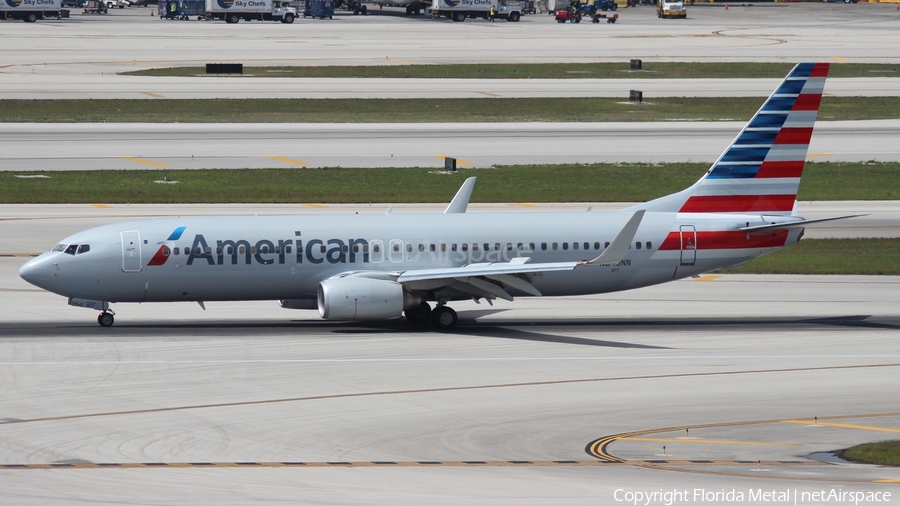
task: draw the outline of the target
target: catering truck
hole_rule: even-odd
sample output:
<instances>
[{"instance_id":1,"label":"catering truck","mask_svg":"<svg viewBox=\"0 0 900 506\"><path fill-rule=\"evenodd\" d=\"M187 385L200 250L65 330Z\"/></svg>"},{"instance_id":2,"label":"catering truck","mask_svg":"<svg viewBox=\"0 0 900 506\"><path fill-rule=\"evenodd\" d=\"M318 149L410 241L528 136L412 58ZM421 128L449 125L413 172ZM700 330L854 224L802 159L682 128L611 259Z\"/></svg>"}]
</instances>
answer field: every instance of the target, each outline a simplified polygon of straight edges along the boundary
<instances>
[{"instance_id":1,"label":"catering truck","mask_svg":"<svg viewBox=\"0 0 900 506\"><path fill-rule=\"evenodd\" d=\"M20 19L26 22L34 22L39 19L43 19L51 17L56 18L60 18L62 14L61 0L0 0L0 19Z\"/></svg>"},{"instance_id":2,"label":"catering truck","mask_svg":"<svg viewBox=\"0 0 900 506\"><path fill-rule=\"evenodd\" d=\"M511 22L518 22L522 14L522 8L518 1L512 0L433 0L432 11L435 18L444 16L456 22L463 22L467 18L478 18L489 19L493 7L494 18L504 19Z\"/></svg>"},{"instance_id":3,"label":"catering truck","mask_svg":"<svg viewBox=\"0 0 900 506\"><path fill-rule=\"evenodd\" d=\"M293 23L298 11L288 2L280 0L206 0L206 20L222 19L231 24L237 23L241 20L250 21L254 20L277 21L284 23Z\"/></svg>"},{"instance_id":4,"label":"catering truck","mask_svg":"<svg viewBox=\"0 0 900 506\"><path fill-rule=\"evenodd\" d=\"M657 7L657 13L659 18L686 18L686 11L683 0L658 0Z\"/></svg>"}]
</instances>

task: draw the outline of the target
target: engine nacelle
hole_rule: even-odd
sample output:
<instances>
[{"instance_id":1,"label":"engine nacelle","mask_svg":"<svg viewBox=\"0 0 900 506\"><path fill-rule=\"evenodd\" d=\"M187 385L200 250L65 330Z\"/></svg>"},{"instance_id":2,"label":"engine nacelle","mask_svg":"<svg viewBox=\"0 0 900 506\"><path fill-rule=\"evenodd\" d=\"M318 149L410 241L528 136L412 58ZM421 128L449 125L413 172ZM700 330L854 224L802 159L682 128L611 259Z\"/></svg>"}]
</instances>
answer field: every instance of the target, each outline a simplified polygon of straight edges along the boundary
<instances>
[{"instance_id":1,"label":"engine nacelle","mask_svg":"<svg viewBox=\"0 0 900 506\"><path fill-rule=\"evenodd\" d=\"M404 292L401 284L392 281L350 276L350 277L327 279L319 284L317 291L318 310L321 317L327 320L379 320L400 317L404 307Z\"/></svg>"}]
</instances>

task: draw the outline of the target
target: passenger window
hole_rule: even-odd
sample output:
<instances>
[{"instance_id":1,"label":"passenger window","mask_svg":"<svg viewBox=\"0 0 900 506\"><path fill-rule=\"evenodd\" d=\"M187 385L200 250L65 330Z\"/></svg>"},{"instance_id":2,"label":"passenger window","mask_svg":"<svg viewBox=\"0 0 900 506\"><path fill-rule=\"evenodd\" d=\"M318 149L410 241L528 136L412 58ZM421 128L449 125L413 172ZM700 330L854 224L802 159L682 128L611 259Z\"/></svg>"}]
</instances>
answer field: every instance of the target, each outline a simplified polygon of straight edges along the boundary
<instances>
[{"instance_id":1,"label":"passenger window","mask_svg":"<svg viewBox=\"0 0 900 506\"><path fill-rule=\"evenodd\" d=\"M457 251L457 244L453 243L452 245L451 243L451 251Z\"/></svg>"},{"instance_id":2,"label":"passenger window","mask_svg":"<svg viewBox=\"0 0 900 506\"><path fill-rule=\"evenodd\" d=\"M542 251L546 251L547 249L547 243L543 242L545 243L541 243L541 249Z\"/></svg>"},{"instance_id":3,"label":"passenger window","mask_svg":"<svg viewBox=\"0 0 900 506\"><path fill-rule=\"evenodd\" d=\"M408 243L406 248L407 252L412 252L412 245Z\"/></svg>"},{"instance_id":4,"label":"passenger window","mask_svg":"<svg viewBox=\"0 0 900 506\"><path fill-rule=\"evenodd\" d=\"M392 244L393 248L393 251L396 252L400 252L400 244L398 243L394 243Z\"/></svg>"},{"instance_id":5,"label":"passenger window","mask_svg":"<svg viewBox=\"0 0 900 506\"><path fill-rule=\"evenodd\" d=\"M253 255L257 254L257 250L256 246L251 246L250 251L251 254Z\"/></svg>"},{"instance_id":6,"label":"passenger window","mask_svg":"<svg viewBox=\"0 0 900 506\"><path fill-rule=\"evenodd\" d=\"M472 246L472 251L478 251L478 245L477 243L473 243Z\"/></svg>"},{"instance_id":7,"label":"passenger window","mask_svg":"<svg viewBox=\"0 0 900 506\"><path fill-rule=\"evenodd\" d=\"M649 241L647 241L646 244L646 249L650 250L651 248L652 250L652 243Z\"/></svg>"},{"instance_id":8,"label":"passenger window","mask_svg":"<svg viewBox=\"0 0 900 506\"><path fill-rule=\"evenodd\" d=\"M229 246L227 249L227 254L232 255L234 254L233 247ZM175 248L176 253L177 255L178 248Z\"/></svg>"},{"instance_id":9,"label":"passenger window","mask_svg":"<svg viewBox=\"0 0 900 506\"><path fill-rule=\"evenodd\" d=\"M348 245L343 245L341 249L341 250L343 253L347 253L349 252L349 248Z\"/></svg>"},{"instance_id":10,"label":"passenger window","mask_svg":"<svg viewBox=\"0 0 900 506\"><path fill-rule=\"evenodd\" d=\"M512 243L507 243L507 251L511 251L513 250L513 246Z\"/></svg>"},{"instance_id":11,"label":"passenger window","mask_svg":"<svg viewBox=\"0 0 900 506\"><path fill-rule=\"evenodd\" d=\"M164 246L163 246L161 250L162 250L162 254L164 257L168 257L170 254L170 250L168 247ZM79 248L79 253L82 253L81 248Z\"/></svg>"},{"instance_id":12,"label":"passenger window","mask_svg":"<svg viewBox=\"0 0 900 506\"><path fill-rule=\"evenodd\" d=\"M442 252L446 252L447 250L447 245L444 243L442 243L441 246L441 250Z\"/></svg>"},{"instance_id":13,"label":"passenger window","mask_svg":"<svg viewBox=\"0 0 900 506\"><path fill-rule=\"evenodd\" d=\"M195 249L195 254L198 255L202 254L202 248L199 246L198 245Z\"/></svg>"},{"instance_id":14,"label":"passenger window","mask_svg":"<svg viewBox=\"0 0 900 506\"><path fill-rule=\"evenodd\" d=\"M212 252L212 248L207 246L205 249L205 253L208 255L210 255Z\"/></svg>"},{"instance_id":15,"label":"passenger window","mask_svg":"<svg viewBox=\"0 0 900 506\"><path fill-rule=\"evenodd\" d=\"M281 252L281 247L280 245L276 245L275 248L275 252L276 254L280 254Z\"/></svg>"},{"instance_id":16,"label":"passenger window","mask_svg":"<svg viewBox=\"0 0 900 506\"><path fill-rule=\"evenodd\" d=\"M574 250L578 250L579 248L579 243L577 242L573 242L573 248Z\"/></svg>"},{"instance_id":17,"label":"passenger window","mask_svg":"<svg viewBox=\"0 0 900 506\"><path fill-rule=\"evenodd\" d=\"M372 245L372 248L373 252L377 253L380 252L380 244L376 243Z\"/></svg>"},{"instance_id":18,"label":"passenger window","mask_svg":"<svg viewBox=\"0 0 900 506\"><path fill-rule=\"evenodd\" d=\"M640 250L642 247L642 243L638 241L637 243L636 241L636 249Z\"/></svg>"},{"instance_id":19,"label":"passenger window","mask_svg":"<svg viewBox=\"0 0 900 506\"><path fill-rule=\"evenodd\" d=\"M354 245L352 249L353 253L358 253L359 251L359 249L358 245ZM277 249L276 247L276 251L277 253Z\"/></svg>"},{"instance_id":20,"label":"passenger window","mask_svg":"<svg viewBox=\"0 0 900 506\"><path fill-rule=\"evenodd\" d=\"M605 244L604 249L609 247L610 243L611 242L605 242Z\"/></svg>"},{"instance_id":21,"label":"passenger window","mask_svg":"<svg viewBox=\"0 0 900 506\"><path fill-rule=\"evenodd\" d=\"M565 242L563 244L563 250L568 250L568 244L569 243Z\"/></svg>"},{"instance_id":22,"label":"passenger window","mask_svg":"<svg viewBox=\"0 0 900 506\"><path fill-rule=\"evenodd\" d=\"M518 243L517 246L517 250L521 251L525 248L524 247L523 243Z\"/></svg>"},{"instance_id":23,"label":"passenger window","mask_svg":"<svg viewBox=\"0 0 900 506\"><path fill-rule=\"evenodd\" d=\"M364 244L363 247L363 253L369 253L369 248L368 244ZM290 248L289 245L288 248Z\"/></svg>"},{"instance_id":24,"label":"passenger window","mask_svg":"<svg viewBox=\"0 0 900 506\"><path fill-rule=\"evenodd\" d=\"M431 244L430 243L429 248L431 252L435 252L436 250L436 246L435 244Z\"/></svg>"},{"instance_id":25,"label":"passenger window","mask_svg":"<svg viewBox=\"0 0 900 506\"><path fill-rule=\"evenodd\" d=\"M531 251L535 251L535 243L529 243L529 250Z\"/></svg>"},{"instance_id":26,"label":"passenger window","mask_svg":"<svg viewBox=\"0 0 900 506\"><path fill-rule=\"evenodd\" d=\"M468 251L468 247L467 243L463 243L462 245L461 243L461 250L464 251Z\"/></svg>"},{"instance_id":27,"label":"passenger window","mask_svg":"<svg viewBox=\"0 0 900 506\"><path fill-rule=\"evenodd\" d=\"M484 251L490 251L490 244L488 243L484 243ZM496 251L497 249L498 251L500 247L499 244L495 244Z\"/></svg>"},{"instance_id":28,"label":"passenger window","mask_svg":"<svg viewBox=\"0 0 900 506\"><path fill-rule=\"evenodd\" d=\"M78 246L78 254L86 253L86 252L90 251L90 245L85 244ZM168 248L166 248L164 253L167 257L168 255Z\"/></svg>"},{"instance_id":29,"label":"passenger window","mask_svg":"<svg viewBox=\"0 0 900 506\"><path fill-rule=\"evenodd\" d=\"M290 254L292 252L292 248L290 245L286 245L284 250L286 254Z\"/></svg>"},{"instance_id":30,"label":"passenger window","mask_svg":"<svg viewBox=\"0 0 900 506\"><path fill-rule=\"evenodd\" d=\"M175 256L179 255L180 250L179 247L175 247L173 251ZM229 246L229 254L231 253L231 249Z\"/></svg>"},{"instance_id":31,"label":"passenger window","mask_svg":"<svg viewBox=\"0 0 900 506\"><path fill-rule=\"evenodd\" d=\"M327 250L327 247L324 245L320 245L320 253L324 254ZM255 253L255 247L251 247L251 253Z\"/></svg>"},{"instance_id":32,"label":"passenger window","mask_svg":"<svg viewBox=\"0 0 900 506\"><path fill-rule=\"evenodd\" d=\"M425 246L423 244L419 244L418 247L418 251L420 252L424 252L425 250Z\"/></svg>"},{"instance_id":33,"label":"passenger window","mask_svg":"<svg viewBox=\"0 0 900 506\"><path fill-rule=\"evenodd\" d=\"M552 250L556 251L557 249L558 251L558 243L554 242L553 244L552 242Z\"/></svg>"},{"instance_id":34,"label":"passenger window","mask_svg":"<svg viewBox=\"0 0 900 506\"><path fill-rule=\"evenodd\" d=\"M239 254L243 255L244 254L245 254L246 249L243 245L239 247Z\"/></svg>"},{"instance_id":35,"label":"passenger window","mask_svg":"<svg viewBox=\"0 0 900 506\"><path fill-rule=\"evenodd\" d=\"M222 248L221 246L217 246L216 251L217 255L222 254Z\"/></svg>"},{"instance_id":36,"label":"passenger window","mask_svg":"<svg viewBox=\"0 0 900 506\"><path fill-rule=\"evenodd\" d=\"M583 244L583 248L584 250L588 250L590 245L589 244L588 242L584 242Z\"/></svg>"},{"instance_id":37,"label":"passenger window","mask_svg":"<svg viewBox=\"0 0 900 506\"><path fill-rule=\"evenodd\" d=\"M78 245L70 245L65 249L64 253L72 255L75 255Z\"/></svg>"},{"instance_id":38,"label":"passenger window","mask_svg":"<svg viewBox=\"0 0 900 506\"><path fill-rule=\"evenodd\" d=\"M593 250L599 250L600 248L600 243L598 242L594 242Z\"/></svg>"}]
</instances>

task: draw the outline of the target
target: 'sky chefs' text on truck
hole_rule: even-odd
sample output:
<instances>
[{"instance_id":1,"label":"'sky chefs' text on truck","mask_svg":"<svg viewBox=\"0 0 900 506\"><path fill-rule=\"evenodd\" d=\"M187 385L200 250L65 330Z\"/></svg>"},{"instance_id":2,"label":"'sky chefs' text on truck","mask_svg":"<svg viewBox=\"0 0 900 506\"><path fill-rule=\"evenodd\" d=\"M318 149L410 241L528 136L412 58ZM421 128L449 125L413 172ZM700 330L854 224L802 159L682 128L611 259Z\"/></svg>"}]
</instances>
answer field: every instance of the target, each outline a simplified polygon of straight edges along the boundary
<instances>
[{"instance_id":1,"label":"'sky chefs' text on truck","mask_svg":"<svg viewBox=\"0 0 900 506\"><path fill-rule=\"evenodd\" d=\"M18 19L28 22L34 22L39 19L43 19L52 17L57 18L61 17L61 0L0 0L0 19Z\"/></svg>"},{"instance_id":2,"label":"'sky chefs' text on truck","mask_svg":"<svg viewBox=\"0 0 900 506\"><path fill-rule=\"evenodd\" d=\"M237 23L241 20L250 21L254 20L277 21L284 23L293 23L298 11L288 2L280 0L206 0L206 20L222 19L231 24Z\"/></svg>"}]
</instances>

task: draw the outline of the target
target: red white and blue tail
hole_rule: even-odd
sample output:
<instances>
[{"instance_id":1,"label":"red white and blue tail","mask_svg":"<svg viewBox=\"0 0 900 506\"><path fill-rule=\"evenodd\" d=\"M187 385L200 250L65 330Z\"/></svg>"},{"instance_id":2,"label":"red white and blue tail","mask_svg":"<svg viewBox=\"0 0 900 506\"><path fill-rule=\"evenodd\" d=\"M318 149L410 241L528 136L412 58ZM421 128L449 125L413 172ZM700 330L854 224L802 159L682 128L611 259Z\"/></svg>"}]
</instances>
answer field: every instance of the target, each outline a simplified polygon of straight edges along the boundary
<instances>
[{"instance_id":1,"label":"red white and blue tail","mask_svg":"<svg viewBox=\"0 0 900 506\"><path fill-rule=\"evenodd\" d=\"M829 63L798 63L701 180L687 190L634 207L655 211L691 213L759 213L769 215L790 215L793 209L828 70Z\"/></svg>"}]
</instances>

